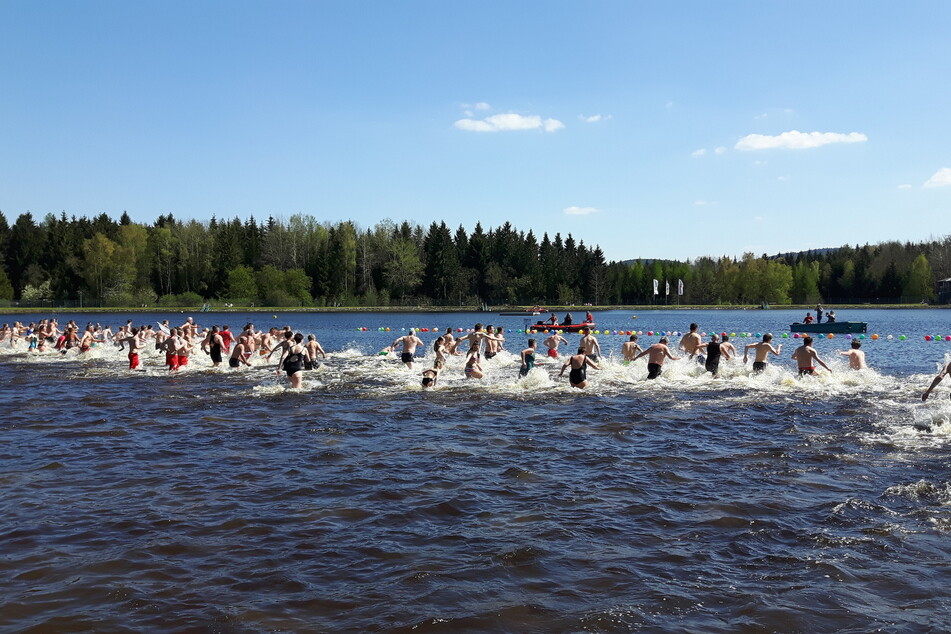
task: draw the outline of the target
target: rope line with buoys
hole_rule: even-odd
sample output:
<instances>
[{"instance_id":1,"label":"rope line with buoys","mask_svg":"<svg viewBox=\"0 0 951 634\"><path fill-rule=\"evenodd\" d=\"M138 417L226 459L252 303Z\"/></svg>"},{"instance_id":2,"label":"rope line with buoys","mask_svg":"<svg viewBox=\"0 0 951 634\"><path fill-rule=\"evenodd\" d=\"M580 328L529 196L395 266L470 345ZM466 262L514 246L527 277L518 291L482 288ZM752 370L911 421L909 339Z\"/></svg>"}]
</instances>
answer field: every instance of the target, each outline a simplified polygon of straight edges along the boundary
<instances>
[{"instance_id":1,"label":"rope line with buoys","mask_svg":"<svg viewBox=\"0 0 951 634\"><path fill-rule=\"evenodd\" d=\"M685 332L674 330L623 330L597 329L592 331L593 335L612 336L657 336L678 337L683 336ZM356 327L358 332L391 332L412 330L418 333L441 333L447 330L457 333L472 333L475 329L458 327L454 328L422 327L414 328L376 327L378 328ZM580 332L566 331L553 326L553 328L501 329L495 330L498 332L534 335L551 334L580 334ZM854 339L865 340L891 340L904 341L912 339L904 334L895 335L889 334L884 336L874 333L869 335L845 333L844 338L848 340ZM791 338L798 339L810 336L816 339L835 339L835 333L792 333L784 332L777 336L783 339ZM720 331L721 337L761 339L764 333L756 332L734 332ZM925 334L922 339L927 342L951 342L951 335ZM708 332L700 332L701 336L708 337Z\"/></svg>"}]
</instances>

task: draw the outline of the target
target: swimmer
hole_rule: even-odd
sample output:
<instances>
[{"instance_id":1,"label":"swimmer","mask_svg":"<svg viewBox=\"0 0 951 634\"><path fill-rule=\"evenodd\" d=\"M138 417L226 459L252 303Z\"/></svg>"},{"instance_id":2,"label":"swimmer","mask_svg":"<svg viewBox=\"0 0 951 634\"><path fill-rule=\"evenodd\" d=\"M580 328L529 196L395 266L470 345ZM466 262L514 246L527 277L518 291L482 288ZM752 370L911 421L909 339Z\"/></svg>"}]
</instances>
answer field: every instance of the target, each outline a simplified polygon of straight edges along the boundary
<instances>
[{"instance_id":1,"label":"swimmer","mask_svg":"<svg viewBox=\"0 0 951 634\"><path fill-rule=\"evenodd\" d=\"M464 372L466 379L470 378L481 379L485 376L480 365L480 354L477 347L471 347L466 357Z\"/></svg>"},{"instance_id":2,"label":"swimmer","mask_svg":"<svg viewBox=\"0 0 951 634\"><path fill-rule=\"evenodd\" d=\"M818 357L816 350L812 346L813 338L809 336L803 337L803 344L795 350L791 356L797 363L799 376L807 375L815 375L815 364L817 363L831 373L831 369Z\"/></svg>"},{"instance_id":3,"label":"swimmer","mask_svg":"<svg viewBox=\"0 0 951 634\"><path fill-rule=\"evenodd\" d=\"M582 329L583 336L579 343L579 347L584 349L586 355L593 361L598 361L602 355L600 345L594 335L591 334L591 329L587 327Z\"/></svg>"},{"instance_id":4,"label":"swimmer","mask_svg":"<svg viewBox=\"0 0 951 634\"><path fill-rule=\"evenodd\" d=\"M673 357L667 344L669 343L667 337L662 337L657 343L650 346L645 350L637 355L634 360L636 360L644 356L648 356L648 379L657 379L661 374L663 364L666 358L675 361L682 357Z\"/></svg>"},{"instance_id":5,"label":"swimmer","mask_svg":"<svg viewBox=\"0 0 951 634\"><path fill-rule=\"evenodd\" d=\"M521 351L521 364L519 374L522 377L526 377L534 366L536 360L535 353L537 346L536 339L530 337L527 341L528 347Z\"/></svg>"},{"instance_id":6,"label":"swimmer","mask_svg":"<svg viewBox=\"0 0 951 634\"><path fill-rule=\"evenodd\" d=\"M642 350L637 342L639 336L635 334L630 336L629 341L622 344L621 351L626 363L629 363L635 359L636 355L643 351Z\"/></svg>"},{"instance_id":7,"label":"swimmer","mask_svg":"<svg viewBox=\"0 0 951 634\"><path fill-rule=\"evenodd\" d=\"M283 351L277 366L277 374L280 374L281 368L285 371L291 383L291 388L300 388L302 384L304 365L304 360L308 358L307 348L302 344L303 338L302 332L293 335L293 343Z\"/></svg>"},{"instance_id":8,"label":"swimmer","mask_svg":"<svg viewBox=\"0 0 951 634\"><path fill-rule=\"evenodd\" d=\"M139 367L140 363L138 351L140 346L140 341L138 336L139 332L137 328L133 327L129 332L129 335L123 339L122 343L129 343L129 349L128 355L129 363L129 370L135 370Z\"/></svg>"},{"instance_id":9,"label":"swimmer","mask_svg":"<svg viewBox=\"0 0 951 634\"><path fill-rule=\"evenodd\" d=\"M721 350L728 353L730 358L735 358L738 354L735 347L729 340L729 335L723 334L721 342Z\"/></svg>"},{"instance_id":10,"label":"swimmer","mask_svg":"<svg viewBox=\"0 0 951 634\"><path fill-rule=\"evenodd\" d=\"M558 359L558 348L560 343L568 344L568 342L562 335L553 332L549 337L545 339L543 343L548 349L546 354L550 358Z\"/></svg>"},{"instance_id":11,"label":"swimmer","mask_svg":"<svg viewBox=\"0 0 951 634\"><path fill-rule=\"evenodd\" d=\"M951 362L949 362L944 368L934 379L931 384L923 394L921 398L923 402L927 400L929 396L932 391L943 379L947 375L951 372Z\"/></svg>"},{"instance_id":12,"label":"swimmer","mask_svg":"<svg viewBox=\"0 0 951 634\"><path fill-rule=\"evenodd\" d=\"M476 323L474 327L474 331L462 337L458 338L457 342L457 346L464 341L469 341L470 352L474 346L480 352L483 342L490 339L503 340L503 338L494 334L490 334L484 331L482 323Z\"/></svg>"},{"instance_id":13,"label":"swimmer","mask_svg":"<svg viewBox=\"0 0 951 634\"><path fill-rule=\"evenodd\" d=\"M751 349L755 350L753 366L753 373L759 373L765 371L767 364L767 358L770 353L776 356L780 355L783 344L779 344L778 348L774 348L771 342L773 338L772 334L768 333L763 335L762 341L757 343L752 343L745 346L743 363L748 363L748 356Z\"/></svg>"},{"instance_id":14,"label":"swimmer","mask_svg":"<svg viewBox=\"0 0 951 634\"><path fill-rule=\"evenodd\" d=\"M225 353L228 354L230 353L232 342L233 344L234 336L230 329L230 325L223 325L219 333L222 338Z\"/></svg>"},{"instance_id":15,"label":"swimmer","mask_svg":"<svg viewBox=\"0 0 951 634\"><path fill-rule=\"evenodd\" d=\"M397 338L390 347L390 350L395 352L396 346L402 346L401 360L408 369L413 369L413 359L417 347L423 344L422 340L417 337L414 330L412 328L407 335Z\"/></svg>"},{"instance_id":16,"label":"swimmer","mask_svg":"<svg viewBox=\"0 0 951 634\"><path fill-rule=\"evenodd\" d=\"M588 365L597 370L601 369L585 352L585 347L579 347L577 354L570 356L563 366L558 376L561 377L567 368L571 368L569 375L569 383L571 387L582 389L586 388L588 384L586 377L586 369Z\"/></svg>"},{"instance_id":17,"label":"swimmer","mask_svg":"<svg viewBox=\"0 0 951 634\"><path fill-rule=\"evenodd\" d=\"M313 370L318 367L317 356L319 353L325 361L326 359L326 353L322 347L316 339L315 335L311 334L307 336L308 340L305 346L308 353L308 357L305 361L305 370Z\"/></svg>"},{"instance_id":18,"label":"swimmer","mask_svg":"<svg viewBox=\"0 0 951 634\"><path fill-rule=\"evenodd\" d=\"M856 370L867 369L867 366L864 351L860 350L862 343L857 339L853 339L851 343L851 350L845 351L839 351L839 355L849 357L850 368ZM833 316L833 311L829 311L829 317Z\"/></svg>"},{"instance_id":19,"label":"swimmer","mask_svg":"<svg viewBox=\"0 0 951 634\"><path fill-rule=\"evenodd\" d=\"M444 336L442 334L433 341L433 349L435 356L433 367L441 369L445 365L447 349Z\"/></svg>"},{"instance_id":20,"label":"swimmer","mask_svg":"<svg viewBox=\"0 0 951 634\"><path fill-rule=\"evenodd\" d=\"M497 333L493 325L487 325L486 330L488 335L494 335L496 338L487 338L485 341L485 358L490 359L497 355L503 349L504 341L504 337L501 333L501 327Z\"/></svg>"},{"instance_id":21,"label":"swimmer","mask_svg":"<svg viewBox=\"0 0 951 634\"><path fill-rule=\"evenodd\" d=\"M238 368L241 363L250 367L248 359L250 355L248 354L246 344L248 340L247 336L243 335L238 338L229 358L229 368Z\"/></svg>"},{"instance_id":22,"label":"swimmer","mask_svg":"<svg viewBox=\"0 0 951 634\"><path fill-rule=\"evenodd\" d=\"M421 384L422 388L428 388L435 387L438 376L442 368L435 367L422 370L422 377Z\"/></svg>"},{"instance_id":23,"label":"swimmer","mask_svg":"<svg viewBox=\"0 0 951 634\"><path fill-rule=\"evenodd\" d=\"M705 370L711 373L714 379L719 378L719 364L721 356L727 360L731 359L728 349L724 349L723 345L720 341L720 335L713 333L709 342L698 344L697 349L698 351L702 349L705 353Z\"/></svg>"},{"instance_id":24,"label":"swimmer","mask_svg":"<svg viewBox=\"0 0 951 634\"><path fill-rule=\"evenodd\" d=\"M224 348L224 342L217 325L213 325L211 330L201 344L201 349L209 355L213 363L213 367L219 367L222 362L222 352Z\"/></svg>"},{"instance_id":25,"label":"swimmer","mask_svg":"<svg viewBox=\"0 0 951 634\"><path fill-rule=\"evenodd\" d=\"M689 327L689 332L682 336L679 347L688 354L691 359L696 356L698 347L702 342L701 335L697 332L699 327L697 323L691 323Z\"/></svg>"}]
</instances>

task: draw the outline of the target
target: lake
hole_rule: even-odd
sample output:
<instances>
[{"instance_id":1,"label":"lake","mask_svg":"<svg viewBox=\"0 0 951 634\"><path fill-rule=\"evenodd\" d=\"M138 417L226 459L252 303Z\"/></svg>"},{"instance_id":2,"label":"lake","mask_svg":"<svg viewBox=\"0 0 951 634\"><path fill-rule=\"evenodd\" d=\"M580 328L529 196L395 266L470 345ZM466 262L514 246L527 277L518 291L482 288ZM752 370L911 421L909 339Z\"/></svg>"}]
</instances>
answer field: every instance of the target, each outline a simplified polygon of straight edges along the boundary
<instances>
[{"instance_id":1,"label":"lake","mask_svg":"<svg viewBox=\"0 0 951 634\"><path fill-rule=\"evenodd\" d=\"M788 331L805 311L767 310L596 312L604 358L585 391L570 388L551 362L518 380L518 355L527 338L524 318L484 313L193 313L199 324L285 326L317 335L329 358L294 391L259 358L251 369L214 368L202 353L184 370L170 375L154 350L143 355L145 372L129 373L124 353L102 345L83 355L37 354L0 345L0 483L0 544L0 627L5 630L418 631L844 631L944 629L951 618L948 539L951 528L951 379L922 404L920 394L951 355L951 341L924 341L924 335L951 335L951 313L944 310L842 310L837 319L869 322L863 345L871 370L854 373L837 353L851 344L843 334L814 344L834 373L798 379L789 355L799 342ZM742 361L722 363L718 381L691 360L668 362L661 380L648 381L645 360L625 365L618 356L628 330L642 331L642 347L658 340L646 332L683 333L692 321L704 332L727 332L740 350L768 331L785 347L766 372L754 376ZM508 350L483 363L487 376L480 381L464 379L461 357L453 357L433 390L421 390L419 371L432 362L432 332L419 333L426 344L413 371L382 350L410 328L467 330L479 321L505 327ZM61 314L56 318L105 324L183 322L186 314ZM39 320L39 315L0 316L2 322Z\"/></svg>"}]
</instances>

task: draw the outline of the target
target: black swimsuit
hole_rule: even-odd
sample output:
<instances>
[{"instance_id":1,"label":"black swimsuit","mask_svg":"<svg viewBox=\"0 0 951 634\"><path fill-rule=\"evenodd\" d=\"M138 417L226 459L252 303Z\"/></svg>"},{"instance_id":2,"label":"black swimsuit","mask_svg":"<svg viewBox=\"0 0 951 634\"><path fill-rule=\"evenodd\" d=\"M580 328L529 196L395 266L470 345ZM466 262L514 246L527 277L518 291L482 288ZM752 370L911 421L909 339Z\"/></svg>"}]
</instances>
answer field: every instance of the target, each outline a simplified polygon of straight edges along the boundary
<instances>
[{"instance_id":1,"label":"black swimsuit","mask_svg":"<svg viewBox=\"0 0 951 634\"><path fill-rule=\"evenodd\" d=\"M569 381L571 384L576 385L586 381L586 363L583 363L581 367L577 369L571 369L569 375Z\"/></svg>"},{"instance_id":2,"label":"black swimsuit","mask_svg":"<svg viewBox=\"0 0 951 634\"><path fill-rule=\"evenodd\" d=\"M295 353L292 348L289 353L283 364L283 367L288 376L292 375L303 370L304 366L301 355L303 351Z\"/></svg>"}]
</instances>

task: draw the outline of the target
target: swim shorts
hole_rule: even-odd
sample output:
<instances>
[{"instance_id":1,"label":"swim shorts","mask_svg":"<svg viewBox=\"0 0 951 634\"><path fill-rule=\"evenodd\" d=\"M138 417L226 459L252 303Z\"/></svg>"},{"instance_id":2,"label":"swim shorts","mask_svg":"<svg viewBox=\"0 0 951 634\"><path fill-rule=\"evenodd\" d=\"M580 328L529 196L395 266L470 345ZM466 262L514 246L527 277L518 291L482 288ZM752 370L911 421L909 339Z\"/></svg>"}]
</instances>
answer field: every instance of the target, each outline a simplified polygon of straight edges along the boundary
<instances>
[{"instance_id":1,"label":"swim shorts","mask_svg":"<svg viewBox=\"0 0 951 634\"><path fill-rule=\"evenodd\" d=\"M412 362L414 357L413 353L411 353L405 352L401 354L401 361L404 363L410 363Z\"/></svg>"},{"instance_id":2,"label":"swim shorts","mask_svg":"<svg viewBox=\"0 0 951 634\"><path fill-rule=\"evenodd\" d=\"M229 365L231 368L235 368L239 367L239 360L233 357L229 358Z\"/></svg>"},{"instance_id":3,"label":"swim shorts","mask_svg":"<svg viewBox=\"0 0 951 634\"><path fill-rule=\"evenodd\" d=\"M764 372L767 366L766 362L754 362L753 365L753 371L756 373Z\"/></svg>"},{"instance_id":4,"label":"swim shorts","mask_svg":"<svg viewBox=\"0 0 951 634\"><path fill-rule=\"evenodd\" d=\"M656 379L661 375L662 367L660 364L648 363L648 379Z\"/></svg>"},{"instance_id":5,"label":"swim shorts","mask_svg":"<svg viewBox=\"0 0 951 634\"><path fill-rule=\"evenodd\" d=\"M556 349L549 348L547 354L548 357L553 358L557 358L558 354Z\"/></svg>"},{"instance_id":6,"label":"swim shorts","mask_svg":"<svg viewBox=\"0 0 951 634\"><path fill-rule=\"evenodd\" d=\"M136 369L140 363L138 354L134 352L130 352L128 355L129 361L129 369L132 370Z\"/></svg>"},{"instance_id":7,"label":"swim shorts","mask_svg":"<svg viewBox=\"0 0 951 634\"><path fill-rule=\"evenodd\" d=\"M800 377L806 374L815 375L815 369L814 365L809 367L799 367L798 370Z\"/></svg>"}]
</instances>

